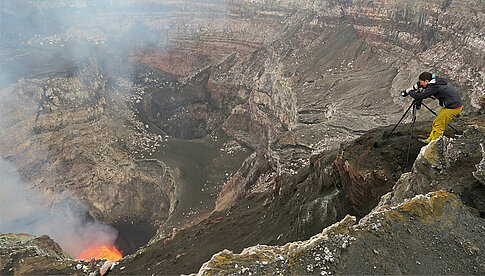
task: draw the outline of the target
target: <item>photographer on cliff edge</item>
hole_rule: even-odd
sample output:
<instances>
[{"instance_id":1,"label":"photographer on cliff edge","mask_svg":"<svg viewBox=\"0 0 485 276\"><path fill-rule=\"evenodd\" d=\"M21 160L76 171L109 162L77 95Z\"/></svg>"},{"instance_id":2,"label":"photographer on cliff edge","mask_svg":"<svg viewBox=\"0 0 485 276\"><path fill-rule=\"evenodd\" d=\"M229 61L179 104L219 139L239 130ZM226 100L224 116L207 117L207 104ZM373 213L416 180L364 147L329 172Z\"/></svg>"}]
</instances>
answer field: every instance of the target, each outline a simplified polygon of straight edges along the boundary
<instances>
[{"instance_id":1,"label":"photographer on cliff edge","mask_svg":"<svg viewBox=\"0 0 485 276\"><path fill-rule=\"evenodd\" d=\"M424 72L419 75L419 81L413 86L402 92L403 97L409 95L418 102L425 98L433 97L439 100L439 103L442 108L433 122L431 132L426 140L427 144L433 140L437 139L443 135L446 127L450 121L462 111L463 103L455 88L449 83L447 79L440 77L436 77L435 75L428 72Z\"/></svg>"}]
</instances>

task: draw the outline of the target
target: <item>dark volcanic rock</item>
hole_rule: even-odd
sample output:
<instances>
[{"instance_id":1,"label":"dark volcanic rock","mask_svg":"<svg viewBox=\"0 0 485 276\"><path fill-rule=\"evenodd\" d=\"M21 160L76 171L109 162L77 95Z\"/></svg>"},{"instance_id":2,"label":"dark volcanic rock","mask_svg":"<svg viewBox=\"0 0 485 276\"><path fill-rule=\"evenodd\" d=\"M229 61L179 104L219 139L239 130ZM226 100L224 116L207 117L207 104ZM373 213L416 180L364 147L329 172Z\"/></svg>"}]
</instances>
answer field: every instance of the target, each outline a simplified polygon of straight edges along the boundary
<instances>
[{"instance_id":1,"label":"dark volcanic rock","mask_svg":"<svg viewBox=\"0 0 485 276\"><path fill-rule=\"evenodd\" d=\"M356 225L354 217L349 216L306 241L289 243L283 246L266 246L260 245L245 249L241 254L234 254L229 251L224 251L213 256L200 270L198 275L271 274L300 275L361 274L485 274L485 256L482 250L484 241L482 237L485 233L485 225L483 219L476 217L456 196L443 191L418 196L395 207L371 212Z\"/></svg>"},{"instance_id":2,"label":"dark volcanic rock","mask_svg":"<svg viewBox=\"0 0 485 276\"><path fill-rule=\"evenodd\" d=\"M273 188L276 175L278 162L270 156L263 154L254 153L248 158L247 158L240 168L230 180L223 187L216 202L215 211L220 211L229 207L234 203L242 199L250 194L267 190L269 186Z\"/></svg>"},{"instance_id":3,"label":"dark volcanic rock","mask_svg":"<svg viewBox=\"0 0 485 276\"><path fill-rule=\"evenodd\" d=\"M397 174L392 174L397 167L405 162L407 138L398 132L386 140L380 138L387 136L391 128L373 130L345 146L333 163L335 183L342 183L342 189L354 208L371 208L377 205L376 199L394 184L393 191L384 195L377 207L353 226L356 219L350 216L306 241L289 243L283 246L257 246L244 249L240 255L226 250L214 255L198 272L202 275L231 275L235 273L276 274L280 273L293 275L308 274L324 275L329 274L444 274L448 273L467 274L482 274L485 270L483 263L485 256L482 251L484 226L483 215L483 197L485 189L476 176L483 174L481 145L485 141L482 116L463 118L464 122L460 126L466 128L463 136L456 138L443 137L421 148L419 156L415 149L411 154L412 158L417 155L412 171L404 174L396 181ZM311 167L320 164L317 159ZM308 230L311 225L304 225ZM333 179L326 176L327 181ZM391 145L399 146L393 149ZM298 219L304 222L304 217Z\"/></svg>"},{"instance_id":4,"label":"dark volcanic rock","mask_svg":"<svg viewBox=\"0 0 485 276\"><path fill-rule=\"evenodd\" d=\"M395 132L390 137L390 127L374 129L368 132L343 146L339 154L333 163L334 173L338 175L340 185L352 204L355 214L361 217L370 212L377 204L380 200L381 196L390 191L396 180L398 180L402 173L408 170L423 144L419 142L414 138L410 141L411 137L411 132L410 125L406 125L398 127ZM415 126L414 135L426 135L429 123L420 123ZM405 134L409 135L407 140Z\"/></svg>"},{"instance_id":5,"label":"dark volcanic rock","mask_svg":"<svg viewBox=\"0 0 485 276\"><path fill-rule=\"evenodd\" d=\"M258 185L248 187L248 191L256 191L239 197L244 190L228 189L228 195L222 193L220 198L237 199L231 207L221 208L207 219L190 228L177 230L175 234L160 236L135 254L121 261L120 267L127 267L121 271L115 270L115 273L137 274L142 264L153 273L168 274L190 273L195 271L217 251L228 249L234 252L239 252L249 245L261 244L274 245L309 238L349 213L356 213L355 206L371 209L377 205L381 195L389 192L400 175L399 170L403 171L409 138L408 133L410 125L403 125L389 139L385 138L390 131L392 126L371 131L358 140L350 143L339 150L327 151L312 157L309 166L301 170L295 175L286 175L273 178L272 189L258 190ZM353 191L343 189L344 182L348 180L346 172L337 170L335 163L355 159L351 156L360 156L359 162L352 164L364 177L345 183L347 189L356 189L365 185L361 192L368 196L359 198L359 205L353 204ZM268 165L250 166L246 162L240 171L236 173L232 180L241 183L258 183L266 171L254 171L249 168L269 168ZM414 139L411 156L417 156L421 145ZM266 159L258 158L253 152L252 162L261 162ZM426 124L420 124L416 129L423 132ZM374 148L376 143L380 143L380 147ZM376 173L366 173L367 169ZM218 202L224 206L225 202Z\"/></svg>"}]
</instances>

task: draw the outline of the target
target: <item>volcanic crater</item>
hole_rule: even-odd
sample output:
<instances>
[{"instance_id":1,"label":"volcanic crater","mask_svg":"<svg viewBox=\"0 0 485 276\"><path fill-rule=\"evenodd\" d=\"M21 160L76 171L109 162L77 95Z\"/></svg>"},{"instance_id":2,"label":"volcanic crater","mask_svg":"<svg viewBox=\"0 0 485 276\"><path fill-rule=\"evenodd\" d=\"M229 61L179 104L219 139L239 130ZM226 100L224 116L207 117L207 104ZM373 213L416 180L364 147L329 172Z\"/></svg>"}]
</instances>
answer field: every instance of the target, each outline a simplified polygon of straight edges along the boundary
<instances>
[{"instance_id":1,"label":"volcanic crater","mask_svg":"<svg viewBox=\"0 0 485 276\"><path fill-rule=\"evenodd\" d=\"M483 46L483 38L473 33L483 25L483 17L456 16L463 10L476 10L473 1L462 4L430 2L414 8L385 3L378 7L363 1L322 1L318 5L288 1L170 1L166 3L147 1L143 10L134 3L88 3L83 7L55 6L41 0L35 7L23 0L20 6L9 0L0 10L10 24L26 21L22 7L40 16L31 19L42 27L53 22L43 19L48 14L61 14L57 20L67 23L70 16L90 14L84 24L56 28L42 33L2 29L1 59L9 66L2 66L0 102L0 158L16 173L4 172L28 191L44 195L41 206L29 205L29 209L44 208L54 213L68 205L81 219L79 230L87 225L103 234L118 234L109 240L125 257L109 268L116 274L175 274L201 272L210 265L225 275L233 272L234 263L211 263L214 254L225 249L238 253L255 243L275 246L308 239L350 214L366 223L377 207L394 206L418 194L447 188L472 210L473 219L483 217L483 154ZM415 138L428 135L433 115L421 108L416 125L411 126L409 115L390 136L391 130L411 102L397 93L415 81L415 76L426 69L450 77L460 91L466 106L463 116L452 121L461 132L448 131L435 146L426 146ZM99 272L100 261L76 261L64 256L48 237L35 238L1 234L0 245L2 262L1 274L73 273L80 269ZM37 246L56 265L34 264L29 246ZM8 227L31 219L9 220ZM460 39L464 32L477 39ZM430 108L438 110L438 104L429 101ZM461 171L453 174L451 164ZM478 264L484 253L477 253ZM420 37L422 28L428 39ZM304 269L295 274L313 272Z\"/></svg>"}]
</instances>

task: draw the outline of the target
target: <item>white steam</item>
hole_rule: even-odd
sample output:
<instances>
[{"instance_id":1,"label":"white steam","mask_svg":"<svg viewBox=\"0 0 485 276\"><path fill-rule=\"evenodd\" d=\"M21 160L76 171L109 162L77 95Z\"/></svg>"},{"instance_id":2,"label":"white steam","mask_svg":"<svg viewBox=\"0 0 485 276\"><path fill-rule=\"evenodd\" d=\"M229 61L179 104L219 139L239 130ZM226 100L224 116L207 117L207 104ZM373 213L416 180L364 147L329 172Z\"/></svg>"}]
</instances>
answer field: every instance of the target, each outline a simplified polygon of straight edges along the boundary
<instances>
[{"instance_id":1,"label":"white steam","mask_svg":"<svg viewBox=\"0 0 485 276\"><path fill-rule=\"evenodd\" d=\"M42 193L36 191L28 190L26 184L22 182L15 168L7 161L0 159L0 233L26 233L37 236L44 235L48 235L58 243L66 251L74 258L78 257L81 252L93 245L100 244L113 245L117 235L117 230L110 226L103 224L86 220L82 215L85 210L73 196L69 196L62 204L56 204L55 210L47 204L48 200Z\"/></svg>"}]
</instances>

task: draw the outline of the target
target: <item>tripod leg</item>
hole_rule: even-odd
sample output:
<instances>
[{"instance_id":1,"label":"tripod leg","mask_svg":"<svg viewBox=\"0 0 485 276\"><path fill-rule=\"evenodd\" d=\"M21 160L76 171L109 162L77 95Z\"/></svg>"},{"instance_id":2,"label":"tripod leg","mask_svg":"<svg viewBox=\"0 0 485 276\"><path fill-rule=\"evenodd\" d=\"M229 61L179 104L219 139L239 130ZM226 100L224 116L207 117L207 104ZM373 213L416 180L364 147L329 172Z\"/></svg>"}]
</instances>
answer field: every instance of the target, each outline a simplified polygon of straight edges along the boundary
<instances>
[{"instance_id":1,"label":"tripod leg","mask_svg":"<svg viewBox=\"0 0 485 276\"><path fill-rule=\"evenodd\" d=\"M424 107L428 109L430 112L436 116L439 115L431 109L426 105L423 103L421 103Z\"/></svg>"},{"instance_id":2,"label":"tripod leg","mask_svg":"<svg viewBox=\"0 0 485 276\"><path fill-rule=\"evenodd\" d=\"M386 138L389 138L394 131L400 123L404 118L411 108L412 107L415 105L415 101L413 101L406 111L402 116L400 120L398 122L394 127L390 133L388 134Z\"/></svg>"},{"instance_id":3,"label":"tripod leg","mask_svg":"<svg viewBox=\"0 0 485 276\"><path fill-rule=\"evenodd\" d=\"M438 114L431 109L426 105L423 103L421 104L426 108L433 114L436 116L438 116ZM455 132L459 132L458 130L454 128L451 124L449 124L447 125L451 127L449 128L452 128Z\"/></svg>"},{"instance_id":4,"label":"tripod leg","mask_svg":"<svg viewBox=\"0 0 485 276\"><path fill-rule=\"evenodd\" d=\"M408 167L410 154L411 143L413 136L414 129L416 118L416 105L413 105L412 115L412 119L411 132L410 137L408 143L408 148L406 162L406 168Z\"/></svg>"}]
</instances>

